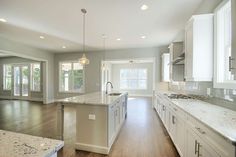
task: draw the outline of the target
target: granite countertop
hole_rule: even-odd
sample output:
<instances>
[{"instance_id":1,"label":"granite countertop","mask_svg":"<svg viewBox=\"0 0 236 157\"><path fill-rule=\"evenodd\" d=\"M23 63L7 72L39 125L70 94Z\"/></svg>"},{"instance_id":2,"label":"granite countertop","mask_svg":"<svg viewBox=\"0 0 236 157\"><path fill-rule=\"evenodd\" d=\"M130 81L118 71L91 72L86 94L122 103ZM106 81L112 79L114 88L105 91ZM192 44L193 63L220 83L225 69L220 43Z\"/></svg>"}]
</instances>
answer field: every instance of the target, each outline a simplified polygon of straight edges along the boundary
<instances>
[{"instance_id":1,"label":"granite countertop","mask_svg":"<svg viewBox=\"0 0 236 157\"><path fill-rule=\"evenodd\" d=\"M97 105L109 105L113 103L115 101L120 97L125 94L127 94L127 92L111 92L114 93L121 93L121 95L115 96L111 96L107 94L104 93L106 92L93 92L95 93L91 93L78 96L71 97L63 99L60 99L55 102L58 102L64 104L80 104Z\"/></svg>"},{"instance_id":2,"label":"granite countertop","mask_svg":"<svg viewBox=\"0 0 236 157\"><path fill-rule=\"evenodd\" d=\"M19 133L16 133L8 131L0 130L0 156L3 157L49 157L58 151L64 146L64 142L62 141L51 139L40 137L33 136Z\"/></svg>"},{"instance_id":3,"label":"granite countertop","mask_svg":"<svg viewBox=\"0 0 236 157\"><path fill-rule=\"evenodd\" d=\"M228 109L215 105L199 100L191 99L173 99L172 102L192 116L222 136L233 144L236 145L236 112L232 110Z\"/></svg>"},{"instance_id":4,"label":"granite countertop","mask_svg":"<svg viewBox=\"0 0 236 157\"><path fill-rule=\"evenodd\" d=\"M210 128L230 142L235 145L236 145L236 111L231 110L220 106L215 105L210 103L195 99L168 99L188 114L190 115L202 123ZM162 91L158 93L164 94L167 99L168 97L166 96L175 92L169 91Z\"/></svg>"}]
</instances>

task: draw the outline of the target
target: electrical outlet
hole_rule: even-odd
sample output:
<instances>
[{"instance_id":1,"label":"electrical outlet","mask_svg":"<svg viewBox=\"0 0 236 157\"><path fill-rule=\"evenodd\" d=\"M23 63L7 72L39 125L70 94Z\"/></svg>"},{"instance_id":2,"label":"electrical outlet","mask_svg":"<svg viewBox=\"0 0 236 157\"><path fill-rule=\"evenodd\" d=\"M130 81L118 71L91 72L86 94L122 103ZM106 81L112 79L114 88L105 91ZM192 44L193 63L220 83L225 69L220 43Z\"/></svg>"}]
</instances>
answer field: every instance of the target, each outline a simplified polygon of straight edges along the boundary
<instances>
[{"instance_id":1,"label":"electrical outlet","mask_svg":"<svg viewBox=\"0 0 236 157\"><path fill-rule=\"evenodd\" d=\"M96 119L96 115L94 114L89 114L88 119L91 120L95 120Z\"/></svg>"},{"instance_id":2,"label":"electrical outlet","mask_svg":"<svg viewBox=\"0 0 236 157\"><path fill-rule=\"evenodd\" d=\"M207 88L207 95L210 96L211 94L211 88Z\"/></svg>"}]
</instances>

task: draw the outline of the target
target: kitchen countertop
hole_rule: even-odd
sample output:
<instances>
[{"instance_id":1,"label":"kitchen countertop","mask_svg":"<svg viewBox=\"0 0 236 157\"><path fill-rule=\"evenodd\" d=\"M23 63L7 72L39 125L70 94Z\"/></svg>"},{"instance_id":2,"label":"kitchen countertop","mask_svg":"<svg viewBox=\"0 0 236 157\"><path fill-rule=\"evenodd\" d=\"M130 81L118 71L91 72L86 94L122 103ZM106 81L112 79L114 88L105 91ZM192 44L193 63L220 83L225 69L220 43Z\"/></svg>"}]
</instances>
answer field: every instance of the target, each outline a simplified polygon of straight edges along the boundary
<instances>
[{"instance_id":1,"label":"kitchen countertop","mask_svg":"<svg viewBox=\"0 0 236 157\"><path fill-rule=\"evenodd\" d=\"M204 124L222 136L233 144L236 145L236 112L232 110L225 108L196 99L168 99L175 104L184 111L191 115L192 116L196 119ZM163 94L169 94L174 92L160 92Z\"/></svg>"},{"instance_id":2,"label":"kitchen countertop","mask_svg":"<svg viewBox=\"0 0 236 157\"><path fill-rule=\"evenodd\" d=\"M106 105L106 106L111 104L115 101L120 97L125 94L127 94L127 92L111 92L114 93L122 93L121 95L115 96L111 96L107 94L104 93L106 92L95 92L93 93L92 93L76 96L63 99L60 99L56 101L56 102L64 104L80 104L97 105Z\"/></svg>"},{"instance_id":3,"label":"kitchen countertop","mask_svg":"<svg viewBox=\"0 0 236 157\"><path fill-rule=\"evenodd\" d=\"M40 137L33 136L19 133L16 133L8 131L0 130L0 156L3 157L49 157L54 154L58 151L64 146L64 142L62 141L51 139Z\"/></svg>"}]
</instances>

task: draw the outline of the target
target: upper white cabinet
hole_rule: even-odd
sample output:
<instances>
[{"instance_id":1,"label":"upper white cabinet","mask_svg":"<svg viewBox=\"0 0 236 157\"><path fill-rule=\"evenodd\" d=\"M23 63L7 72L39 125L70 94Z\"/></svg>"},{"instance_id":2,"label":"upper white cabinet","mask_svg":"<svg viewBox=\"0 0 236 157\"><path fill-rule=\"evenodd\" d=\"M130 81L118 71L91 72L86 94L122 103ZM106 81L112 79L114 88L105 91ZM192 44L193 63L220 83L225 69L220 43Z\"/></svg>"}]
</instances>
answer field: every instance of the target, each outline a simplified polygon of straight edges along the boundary
<instances>
[{"instance_id":1,"label":"upper white cabinet","mask_svg":"<svg viewBox=\"0 0 236 157\"><path fill-rule=\"evenodd\" d=\"M165 82L169 82L170 80L170 69L169 65L170 61L170 54L168 53L164 53L162 56L162 81Z\"/></svg>"},{"instance_id":2,"label":"upper white cabinet","mask_svg":"<svg viewBox=\"0 0 236 157\"><path fill-rule=\"evenodd\" d=\"M232 20L232 54L233 62L233 66L234 80L236 80L236 0L233 0L231 1L232 5L231 3L232 7L232 18L231 16Z\"/></svg>"},{"instance_id":3,"label":"upper white cabinet","mask_svg":"<svg viewBox=\"0 0 236 157\"><path fill-rule=\"evenodd\" d=\"M198 15L192 16L192 17L188 22L185 28L185 80L188 81L212 81L213 75L213 14L204 14L202 15Z\"/></svg>"}]
</instances>

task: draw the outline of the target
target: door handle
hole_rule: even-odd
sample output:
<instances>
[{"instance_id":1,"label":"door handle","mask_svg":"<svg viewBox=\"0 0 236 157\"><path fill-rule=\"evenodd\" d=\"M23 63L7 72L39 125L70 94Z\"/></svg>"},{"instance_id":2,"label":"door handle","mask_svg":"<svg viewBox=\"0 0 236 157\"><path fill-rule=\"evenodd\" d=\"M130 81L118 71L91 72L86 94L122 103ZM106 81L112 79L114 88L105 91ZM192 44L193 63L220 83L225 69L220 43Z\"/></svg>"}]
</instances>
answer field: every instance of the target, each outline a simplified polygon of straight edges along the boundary
<instances>
[{"instance_id":1,"label":"door handle","mask_svg":"<svg viewBox=\"0 0 236 157\"><path fill-rule=\"evenodd\" d=\"M230 56L229 59L229 70L230 72L235 69L232 65L232 63L235 59L234 58Z\"/></svg>"}]
</instances>

